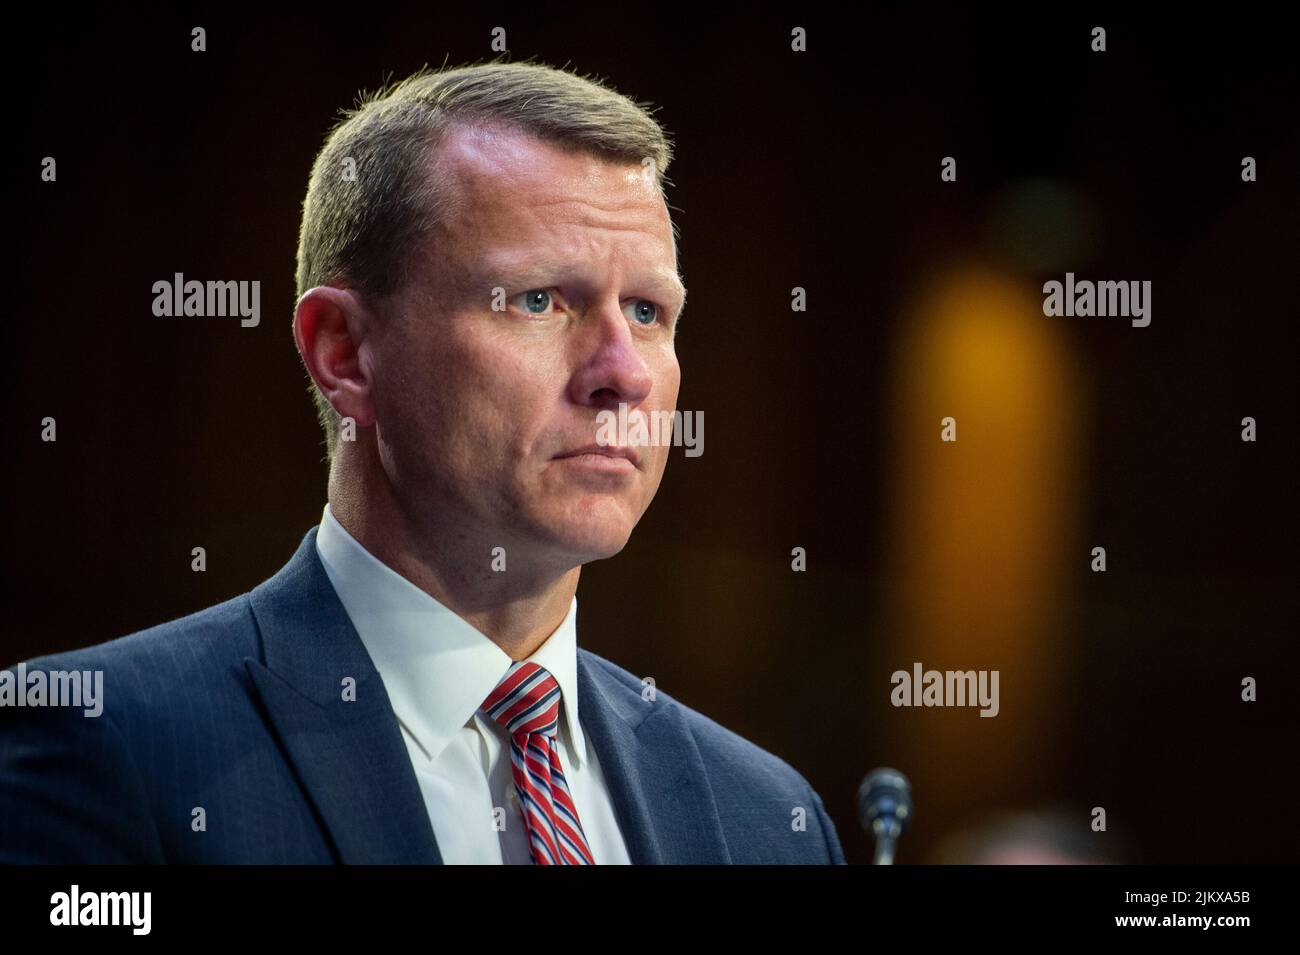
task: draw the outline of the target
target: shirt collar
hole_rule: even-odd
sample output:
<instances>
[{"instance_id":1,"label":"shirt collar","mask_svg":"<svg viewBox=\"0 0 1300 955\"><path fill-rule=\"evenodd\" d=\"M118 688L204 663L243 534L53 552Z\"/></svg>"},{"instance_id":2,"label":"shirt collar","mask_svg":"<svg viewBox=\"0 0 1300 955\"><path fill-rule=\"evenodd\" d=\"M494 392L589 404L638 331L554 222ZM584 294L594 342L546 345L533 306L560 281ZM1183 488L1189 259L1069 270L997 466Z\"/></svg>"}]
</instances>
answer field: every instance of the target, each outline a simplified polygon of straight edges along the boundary
<instances>
[{"instance_id":1,"label":"shirt collar","mask_svg":"<svg viewBox=\"0 0 1300 955\"><path fill-rule=\"evenodd\" d=\"M383 682L396 715L430 760L435 759L467 723L512 664L510 657L487 636L371 554L336 520L327 502L317 534L316 549L327 574ZM586 752L578 711L576 652L576 595L563 622L528 659L543 667L556 679L561 691L561 714L567 734L568 759L581 766Z\"/></svg>"}]
</instances>

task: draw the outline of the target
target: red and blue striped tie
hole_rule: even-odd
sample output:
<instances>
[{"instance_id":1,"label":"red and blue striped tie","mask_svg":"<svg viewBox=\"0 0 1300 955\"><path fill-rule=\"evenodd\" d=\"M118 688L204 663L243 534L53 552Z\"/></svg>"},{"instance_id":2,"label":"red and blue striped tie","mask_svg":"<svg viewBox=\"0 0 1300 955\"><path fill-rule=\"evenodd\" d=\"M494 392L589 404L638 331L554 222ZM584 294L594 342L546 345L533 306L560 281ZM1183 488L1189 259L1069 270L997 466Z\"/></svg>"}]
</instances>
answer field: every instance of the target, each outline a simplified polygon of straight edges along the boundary
<instances>
[{"instance_id":1,"label":"red and blue striped tie","mask_svg":"<svg viewBox=\"0 0 1300 955\"><path fill-rule=\"evenodd\" d=\"M537 864L595 864L582 829L561 765L557 743L557 736L561 691L555 678L540 665L529 661L516 661L482 705L482 709L506 729L510 736L513 777L527 828L533 861Z\"/></svg>"}]
</instances>

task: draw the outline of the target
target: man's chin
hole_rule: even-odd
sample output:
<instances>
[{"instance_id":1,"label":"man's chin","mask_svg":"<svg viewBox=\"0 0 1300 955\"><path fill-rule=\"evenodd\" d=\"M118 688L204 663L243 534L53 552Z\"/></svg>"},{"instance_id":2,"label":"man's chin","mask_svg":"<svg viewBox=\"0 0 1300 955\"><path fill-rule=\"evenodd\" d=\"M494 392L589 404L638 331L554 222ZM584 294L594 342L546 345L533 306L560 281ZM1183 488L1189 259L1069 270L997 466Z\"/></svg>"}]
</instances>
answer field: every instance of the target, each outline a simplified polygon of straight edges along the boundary
<instances>
[{"instance_id":1,"label":"man's chin","mask_svg":"<svg viewBox=\"0 0 1300 955\"><path fill-rule=\"evenodd\" d=\"M621 520L596 523L589 521L575 521L553 526L550 536L552 544L557 554L564 554L568 562L578 565L615 556L625 548L635 525Z\"/></svg>"},{"instance_id":2,"label":"man's chin","mask_svg":"<svg viewBox=\"0 0 1300 955\"><path fill-rule=\"evenodd\" d=\"M626 547L641 515L625 502L604 495L594 498L589 496L571 506L552 510L547 514L538 516L537 526L546 528L545 536L550 547L572 565L578 565L615 556Z\"/></svg>"},{"instance_id":3,"label":"man's chin","mask_svg":"<svg viewBox=\"0 0 1300 955\"><path fill-rule=\"evenodd\" d=\"M570 555L574 564L583 564L612 557L618 554L624 549L630 538L630 530L622 533L612 533L565 535L560 538L559 545Z\"/></svg>"}]
</instances>

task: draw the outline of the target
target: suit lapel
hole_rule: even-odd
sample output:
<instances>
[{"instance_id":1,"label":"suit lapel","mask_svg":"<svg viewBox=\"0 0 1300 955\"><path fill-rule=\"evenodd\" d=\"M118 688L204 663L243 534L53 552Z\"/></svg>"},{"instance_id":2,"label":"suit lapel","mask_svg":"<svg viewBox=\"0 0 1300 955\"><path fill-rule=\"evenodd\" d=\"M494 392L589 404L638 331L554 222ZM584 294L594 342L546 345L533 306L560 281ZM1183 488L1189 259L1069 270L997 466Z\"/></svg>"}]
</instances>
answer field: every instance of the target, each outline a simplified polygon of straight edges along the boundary
<instances>
[{"instance_id":1,"label":"suit lapel","mask_svg":"<svg viewBox=\"0 0 1300 955\"><path fill-rule=\"evenodd\" d=\"M284 569L252 591L250 598L263 641L264 663L248 657L243 661L273 726L344 863L442 863L439 850L401 732L380 677L316 555L314 526ZM344 680L355 680L355 701L343 700Z\"/></svg>"},{"instance_id":2,"label":"suit lapel","mask_svg":"<svg viewBox=\"0 0 1300 955\"><path fill-rule=\"evenodd\" d=\"M716 805L708 783L703 762L680 707L666 702L645 702L637 689L619 680L598 656L578 648L578 716L596 751L631 860L635 864L723 864L731 862Z\"/></svg>"}]
</instances>

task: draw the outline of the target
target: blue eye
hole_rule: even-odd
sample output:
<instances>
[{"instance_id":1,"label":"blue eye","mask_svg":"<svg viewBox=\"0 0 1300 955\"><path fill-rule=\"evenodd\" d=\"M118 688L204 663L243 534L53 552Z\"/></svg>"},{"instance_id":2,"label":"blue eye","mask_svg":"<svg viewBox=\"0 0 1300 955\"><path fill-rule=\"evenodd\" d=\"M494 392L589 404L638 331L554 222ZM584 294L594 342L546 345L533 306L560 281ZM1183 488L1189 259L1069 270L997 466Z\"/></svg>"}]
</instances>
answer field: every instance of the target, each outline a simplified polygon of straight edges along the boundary
<instances>
[{"instance_id":1,"label":"blue eye","mask_svg":"<svg viewBox=\"0 0 1300 955\"><path fill-rule=\"evenodd\" d=\"M631 303L633 311L629 316L631 321L644 326L652 325L657 319L659 314L657 305L653 302L643 299L638 299Z\"/></svg>"},{"instance_id":2,"label":"blue eye","mask_svg":"<svg viewBox=\"0 0 1300 955\"><path fill-rule=\"evenodd\" d=\"M552 301L548 289L532 289L515 297L523 303L519 307L532 314L543 314L548 310Z\"/></svg>"}]
</instances>

